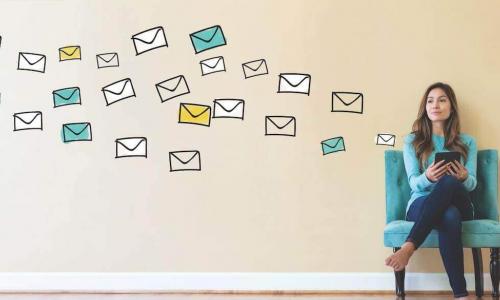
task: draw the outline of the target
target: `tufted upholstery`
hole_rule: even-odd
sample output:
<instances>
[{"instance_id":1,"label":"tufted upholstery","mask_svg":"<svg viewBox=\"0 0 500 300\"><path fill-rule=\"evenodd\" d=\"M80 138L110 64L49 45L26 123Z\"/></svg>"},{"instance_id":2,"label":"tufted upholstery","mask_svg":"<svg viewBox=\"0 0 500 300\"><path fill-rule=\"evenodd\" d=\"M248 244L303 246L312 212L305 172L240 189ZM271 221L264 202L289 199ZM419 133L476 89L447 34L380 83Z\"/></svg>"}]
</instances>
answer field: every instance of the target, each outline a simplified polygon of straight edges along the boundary
<instances>
[{"instance_id":1,"label":"tufted upholstery","mask_svg":"<svg viewBox=\"0 0 500 300\"><path fill-rule=\"evenodd\" d=\"M478 152L477 175L478 184L476 188L471 194L475 212L475 220L463 222L462 231L462 240L465 248L500 247L500 224L498 220L498 150L482 150ZM384 231L384 246L389 247L400 247L404 242L414 222L405 221L406 206L410 196L410 189L404 165L402 151L394 150L386 150L385 156L386 210L386 225ZM438 232L434 229L421 246L434 248L438 247Z\"/></svg>"}]
</instances>

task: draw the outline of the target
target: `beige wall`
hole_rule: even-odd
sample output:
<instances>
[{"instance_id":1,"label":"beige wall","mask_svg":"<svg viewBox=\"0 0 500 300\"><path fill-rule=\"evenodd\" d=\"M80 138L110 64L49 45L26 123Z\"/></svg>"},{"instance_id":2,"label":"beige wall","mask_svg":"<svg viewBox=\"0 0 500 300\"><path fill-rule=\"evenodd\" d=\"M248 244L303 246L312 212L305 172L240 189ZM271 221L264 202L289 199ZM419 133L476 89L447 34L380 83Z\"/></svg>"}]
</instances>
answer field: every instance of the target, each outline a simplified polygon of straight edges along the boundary
<instances>
[{"instance_id":1,"label":"beige wall","mask_svg":"<svg viewBox=\"0 0 500 300\"><path fill-rule=\"evenodd\" d=\"M390 272L382 263L391 250L383 247L382 238L385 216L383 151L388 148L374 145L374 136L381 131L397 134L396 148L401 148L403 135L409 131L416 114L419 98L429 83L445 80L457 90L462 111L463 131L477 137L479 149L500 147L498 86L500 81L500 1L209 1L4 1L0 2L0 28L3 41L0 51L0 160L0 234L2 238L1 271L119 271L364 272ZM211 128L176 123L180 101L210 104L214 98L241 98L246 100L245 120L213 120ZM229 44L195 55L188 37L189 33L217 24L222 26ZM158 25L165 26L169 47L135 56L131 35ZM114 159L114 139L126 136L146 136L149 141L149 159ZM332 90L364 92L365 100L364 115L330 113ZM196 149L202 153L202 172L169 173L168 151ZM311 73L311 96L276 93L279 72ZM294 115L297 119L297 137L264 137L264 116L275 114ZM133 79L137 97L106 107L100 88L125 76ZM180 74L186 75L192 93L161 104L153 84ZM95 139L90 143L62 144L59 134L63 122L90 121ZM43 132L12 132L12 113L40 109L45 117ZM82 89L82 107L52 108L51 90L76 85ZM46 74L16 71L18 51L47 54ZM445 272L436 249L418 251L408 271ZM261 58L267 59L270 75L244 80L240 63ZM198 61L218 55L225 57L228 72L201 77ZM348 151L322 156L320 140L343 135ZM95 54L117 50L120 56L120 68L96 69ZM81 44L83 60L58 63L58 47ZM471 257L467 250L467 271L471 272Z\"/></svg>"}]
</instances>

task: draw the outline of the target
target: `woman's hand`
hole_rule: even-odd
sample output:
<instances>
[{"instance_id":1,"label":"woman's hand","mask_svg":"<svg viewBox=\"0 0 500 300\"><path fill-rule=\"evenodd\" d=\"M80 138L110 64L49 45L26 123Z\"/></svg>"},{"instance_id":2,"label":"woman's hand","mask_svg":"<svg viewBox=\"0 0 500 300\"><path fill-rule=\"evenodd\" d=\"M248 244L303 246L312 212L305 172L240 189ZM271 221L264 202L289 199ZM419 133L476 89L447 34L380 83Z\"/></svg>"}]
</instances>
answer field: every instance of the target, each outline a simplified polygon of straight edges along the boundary
<instances>
[{"instance_id":1,"label":"woman's hand","mask_svg":"<svg viewBox=\"0 0 500 300\"><path fill-rule=\"evenodd\" d=\"M428 167L425 173L426 177L432 182L436 182L449 171L449 162L448 164L444 164L445 162L446 161L442 160L437 163L437 164L434 162Z\"/></svg>"},{"instance_id":2,"label":"woman's hand","mask_svg":"<svg viewBox=\"0 0 500 300\"><path fill-rule=\"evenodd\" d=\"M460 181L464 181L468 176L468 172L466 168L459 162L455 160L449 165L448 169L447 174L451 175L458 179Z\"/></svg>"}]
</instances>

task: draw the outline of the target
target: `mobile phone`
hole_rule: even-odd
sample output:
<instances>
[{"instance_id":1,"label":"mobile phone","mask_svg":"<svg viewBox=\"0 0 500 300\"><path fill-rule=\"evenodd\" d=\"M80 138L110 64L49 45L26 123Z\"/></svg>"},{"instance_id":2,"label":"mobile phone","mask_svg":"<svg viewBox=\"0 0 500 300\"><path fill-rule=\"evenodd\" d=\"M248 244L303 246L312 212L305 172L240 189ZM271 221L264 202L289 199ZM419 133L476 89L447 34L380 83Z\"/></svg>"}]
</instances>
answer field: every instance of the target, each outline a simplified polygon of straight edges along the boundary
<instances>
[{"instance_id":1,"label":"mobile phone","mask_svg":"<svg viewBox=\"0 0 500 300\"><path fill-rule=\"evenodd\" d=\"M455 151L452 151L448 152L437 152L435 155L435 159L434 161L436 165L439 161L444 160L446 164L450 162L456 161L460 162L460 153Z\"/></svg>"}]
</instances>

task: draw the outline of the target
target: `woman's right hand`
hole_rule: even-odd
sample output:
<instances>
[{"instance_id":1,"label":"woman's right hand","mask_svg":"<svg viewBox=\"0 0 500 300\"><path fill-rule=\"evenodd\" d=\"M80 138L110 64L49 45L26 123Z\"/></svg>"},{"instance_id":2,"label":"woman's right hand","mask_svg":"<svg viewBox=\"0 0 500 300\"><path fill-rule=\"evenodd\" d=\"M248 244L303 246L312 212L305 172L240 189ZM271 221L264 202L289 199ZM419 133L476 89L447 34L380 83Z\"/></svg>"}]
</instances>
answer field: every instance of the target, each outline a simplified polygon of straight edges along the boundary
<instances>
[{"instance_id":1,"label":"woman's right hand","mask_svg":"<svg viewBox=\"0 0 500 300\"><path fill-rule=\"evenodd\" d=\"M441 177L445 175L448 168L449 163L447 164L446 165L444 160L440 160L437 164L434 162L428 167L425 173L426 177L432 182L437 182Z\"/></svg>"}]
</instances>

